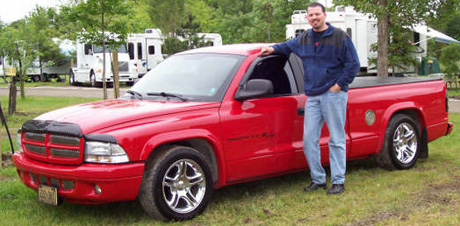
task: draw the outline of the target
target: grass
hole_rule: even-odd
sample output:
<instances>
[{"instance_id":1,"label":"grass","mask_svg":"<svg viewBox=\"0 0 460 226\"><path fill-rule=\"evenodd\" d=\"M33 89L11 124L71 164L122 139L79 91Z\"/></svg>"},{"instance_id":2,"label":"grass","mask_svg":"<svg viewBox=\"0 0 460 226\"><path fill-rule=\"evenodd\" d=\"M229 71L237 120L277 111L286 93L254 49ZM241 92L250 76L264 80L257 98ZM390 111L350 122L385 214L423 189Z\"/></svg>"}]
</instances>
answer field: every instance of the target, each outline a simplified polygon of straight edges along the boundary
<instances>
[{"instance_id":1,"label":"grass","mask_svg":"<svg viewBox=\"0 0 460 226\"><path fill-rule=\"evenodd\" d=\"M347 171L346 192L339 196L327 196L323 190L307 194L301 190L311 182L307 172L303 172L262 180L225 187L216 191L206 211L201 215L191 221L166 223L153 220L145 214L137 201L124 202L102 205L81 205L66 203L57 207L48 206L37 202L37 192L24 186L19 180L14 167L0 168L0 225L209 225L460 225L460 163L458 143L460 136L459 130L455 127L453 133L429 144L430 156L427 160L419 160L412 170L396 171L386 171L378 168L373 158L348 163ZM21 112L34 112L24 118L10 119L14 124L45 111L40 107L53 104L52 109L70 104L87 101L63 98L27 98L26 103L17 104ZM460 114L453 113L448 116L456 126L460 125ZM46 100L46 104L39 103Z\"/></svg>"}]
</instances>

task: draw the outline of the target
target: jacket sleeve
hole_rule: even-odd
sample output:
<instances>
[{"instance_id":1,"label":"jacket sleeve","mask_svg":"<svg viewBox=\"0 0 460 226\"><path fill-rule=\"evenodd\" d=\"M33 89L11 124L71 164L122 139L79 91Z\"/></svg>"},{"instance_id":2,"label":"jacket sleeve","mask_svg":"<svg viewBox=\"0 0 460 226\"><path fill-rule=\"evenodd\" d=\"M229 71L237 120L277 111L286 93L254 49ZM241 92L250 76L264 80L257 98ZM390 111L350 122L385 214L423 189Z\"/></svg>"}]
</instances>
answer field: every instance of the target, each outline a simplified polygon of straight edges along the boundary
<instances>
[{"instance_id":1,"label":"jacket sleeve","mask_svg":"<svg viewBox=\"0 0 460 226\"><path fill-rule=\"evenodd\" d=\"M344 67L342 73L337 82L337 84L341 87L347 86L349 84L353 81L355 76L358 72L360 67L360 64L358 56L355 48L350 38L345 38L343 47L341 51L341 60L343 63Z\"/></svg>"},{"instance_id":2,"label":"jacket sleeve","mask_svg":"<svg viewBox=\"0 0 460 226\"><path fill-rule=\"evenodd\" d=\"M292 39L285 42L276 44L272 46L275 50L273 54L277 54L289 56L291 52L293 52L298 48L299 42L299 37Z\"/></svg>"}]
</instances>

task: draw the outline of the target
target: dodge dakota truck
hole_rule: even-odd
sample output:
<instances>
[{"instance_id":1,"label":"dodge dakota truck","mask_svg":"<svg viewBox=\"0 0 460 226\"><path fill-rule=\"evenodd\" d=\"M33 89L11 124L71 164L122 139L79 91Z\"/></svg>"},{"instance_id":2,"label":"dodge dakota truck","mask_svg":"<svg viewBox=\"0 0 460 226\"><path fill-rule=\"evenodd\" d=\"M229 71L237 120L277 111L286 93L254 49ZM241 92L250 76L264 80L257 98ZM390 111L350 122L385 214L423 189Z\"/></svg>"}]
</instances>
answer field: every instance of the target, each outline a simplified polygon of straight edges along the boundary
<instances>
[{"instance_id":1,"label":"dodge dakota truck","mask_svg":"<svg viewBox=\"0 0 460 226\"><path fill-rule=\"evenodd\" d=\"M303 152L303 126L304 108L307 97L304 93L303 67L299 58L294 55L288 57L275 55L260 58L259 53L263 44L239 44L196 49L173 55L150 71L121 98L80 104L48 112L24 123L17 138L20 150L12 156L18 175L25 185L37 191L38 201L57 206L62 201L85 204L98 204L138 199L146 212L154 218L165 220L187 220L203 212L214 189L233 184L304 170L308 168ZM375 157L379 165L389 170L408 169L414 166L418 158L428 158L428 143L452 132L453 124L448 122L448 104L445 83L440 79L357 77L350 87L346 128L347 160ZM320 142L323 163L328 165L328 130L324 126Z\"/></svg>"}]
</instances>

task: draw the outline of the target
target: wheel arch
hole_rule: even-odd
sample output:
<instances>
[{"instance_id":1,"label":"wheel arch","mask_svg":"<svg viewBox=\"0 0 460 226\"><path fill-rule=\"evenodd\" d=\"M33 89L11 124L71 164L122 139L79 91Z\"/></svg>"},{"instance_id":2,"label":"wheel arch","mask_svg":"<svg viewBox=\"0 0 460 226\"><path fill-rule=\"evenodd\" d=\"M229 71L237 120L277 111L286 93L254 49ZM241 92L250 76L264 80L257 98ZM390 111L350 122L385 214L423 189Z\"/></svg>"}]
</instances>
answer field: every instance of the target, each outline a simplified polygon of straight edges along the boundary
<instances>
[{"instance_id":1,"label":"wheel arch","mask_svg":"<svg viewBox=\"0 0 460 226\"><path fill-rule=\"evenodd\" d=\"M192 148L204 156L208 162L211 170L213 182L217 188L222 185L221 174L223 172L223 156L217 139L209 134L208 132L193 130L191 131L177 131L168 133L164 133L151 138L144 146L143 150L140 156L140 159L146 161L150 161L158 156L165 147L178 145Z\"/></svg>"},{"instance_id":2,"label":"wheel arch","mask_svg":"<svg viewBox=\"0 0 460 226\"><path fill-rule=\"evenodd\" d=\"M381 125L379 129L379 142L377 147L380 147L375 154L379 154L382 149L385 138L385 132L392 117L398 114L404 114L409 116L414 119L417 124L419 131L421 137L422 147L420 155L421 158L426 158L428 153L427 142L426 117L423 111L422 107L413 102L402 102L404 103L399 103L389 107L383 115L382 119L383 123Z\"/></svg>"}]
</instances>

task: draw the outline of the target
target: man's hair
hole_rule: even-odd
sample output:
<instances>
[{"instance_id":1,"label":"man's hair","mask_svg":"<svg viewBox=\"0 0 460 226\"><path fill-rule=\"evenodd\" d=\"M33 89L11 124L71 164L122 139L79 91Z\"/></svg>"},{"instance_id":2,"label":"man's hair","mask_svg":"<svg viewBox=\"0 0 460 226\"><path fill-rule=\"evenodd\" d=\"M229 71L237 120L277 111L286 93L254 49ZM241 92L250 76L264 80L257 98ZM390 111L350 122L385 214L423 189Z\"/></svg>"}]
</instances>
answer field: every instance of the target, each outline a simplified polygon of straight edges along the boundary
<instances>
[{"instance_id":1,"label":"man's hair","mask_svg":"<svg viewBox=\"0 0 460 226\"><path fill-rule=\"evenodd\" d=\"M313 2L315 3L310 3L312 4L308 5L307 9L308 11L308 8L315 7L321 7L323 13L327 12L326 11L324 5L320 4L322 3Z\"/></svg>"}]
</instances>

